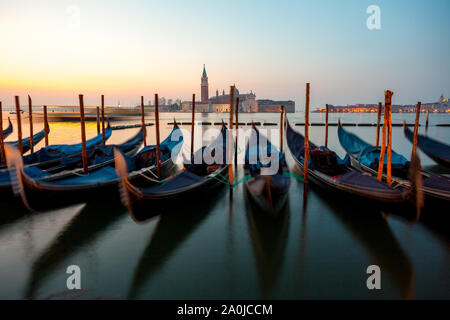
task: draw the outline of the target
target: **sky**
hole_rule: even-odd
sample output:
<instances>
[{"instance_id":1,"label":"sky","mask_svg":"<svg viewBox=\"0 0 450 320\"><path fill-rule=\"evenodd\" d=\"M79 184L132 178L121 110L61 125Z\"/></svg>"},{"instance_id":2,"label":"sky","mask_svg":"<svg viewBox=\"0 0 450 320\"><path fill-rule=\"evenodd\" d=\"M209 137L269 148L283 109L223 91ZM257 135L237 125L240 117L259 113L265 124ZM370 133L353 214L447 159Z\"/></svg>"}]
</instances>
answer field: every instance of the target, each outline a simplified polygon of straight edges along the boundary
<instances>
[{"instance_id":1,"label":"sky","mask_svg":"<svg viewBox=\"0 0 450 320\"><path fill-rule=\"evenodd\" d=\"M205 63L209 79L209 94L214 96L216 89L229 91L229 86L235 84L242 93L253 91L258 99L296 100L296 110L303 110L305 101L305 82L311 82L311 105L314 109L327 103L337 105L360 103L375 103L384 99L384 89L394 91L393 104L437 101L441 94L450 95L450 0L421 1L417 0L317 0L311 1L279 0L275 1L253 0L226 1L182 0L130 0L126 1L110 0L17 0L0 2L0 100L7 106L13 106L15 94L25 103L27 93L32 96L34 104L78 104L78 94L85 94L85 104L98 104L103 93L107 104L137 105L142 94L147 102L156 94L168 98L189 100L193 92L200 97L200 77ZM366 11L371 4L380 7L381 30L368 30L366 23L370 15Z\"/></svg>"}]
</instances>

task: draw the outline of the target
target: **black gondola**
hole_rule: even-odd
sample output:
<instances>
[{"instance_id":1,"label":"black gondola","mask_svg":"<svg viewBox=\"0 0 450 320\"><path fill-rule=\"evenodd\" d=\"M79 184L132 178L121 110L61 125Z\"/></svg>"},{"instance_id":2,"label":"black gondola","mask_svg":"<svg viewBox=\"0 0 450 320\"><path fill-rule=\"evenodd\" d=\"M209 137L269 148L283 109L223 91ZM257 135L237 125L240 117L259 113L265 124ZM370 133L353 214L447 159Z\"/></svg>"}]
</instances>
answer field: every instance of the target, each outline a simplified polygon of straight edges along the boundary
<instances>
[{"instance_id":1,"label":"black gondola","mask_svg":"<svg viewBox=\"0 0 450 320\"><path fill-rule=\"evenodd\" d=\"M417 145L419 149L423 151L423 152L437 163L447 168L450 168L450 146L436 140L430 138L423 135L418 134L417 139ZM408 127L404 126L404 133L407 139L411 142L413 142L414 137L413 133Z\"/></svg>"},{"instance_id":2,"label":"black gondola","mask_svg":"<svg viewBox=\"0 0 450 320\"><path fill-rule=\"evenodd\" d=\"M377 176L378 165L381 148L369 144L358 137L354 134L347 131L339 125L338 131L339 140L342 146L348 154L351 162L351 165L360 171L369 173L374 176ZM421 170L422 180L422 190L427 198L433 201L450 201L450 179L442 175L434 174ZM410 186L408 179L409 169L410 163L406 158L392 150L391 164L392 170L392 185L405 188ZM385 163L384 168L386 168L387 158L386 154L384 161ZM386 179L386 175L383 173L383 179Z\"/></svg>"},{"instance_id":3,"label":"black gondola","mask_svg":"<svg viewBox=\"0 0 450 320\"><path fill-rule=\"evenodd\" d=\"M309 141L310 155L308 170L308 176L313 183L325 189L386 203L401 203L405 201L401 190L391 187L369 175L361 173L353 169L346 165L346 161L337 156L337 154L325 147L318 147ZM304 145L305 141L304 136L294 130L287 121L286 137L288 146L297 166L304 172Z\"/></svg>"},{"instance_id":4,"label":"black gondola","mask_svg":"<svg viewBox=\"0 0 450 320\"><path fill-rule=\"evenodd\" d=\"M5 139L13 132L13 128L10 118L8 118L8 121L9 123L7 128L3 130L3 139Z\"/></svg>"},{"instance_id":5,"label":"black gondola","mask_svg":"<svg viewBox=\"0 0 450 320\"><path fill-rule=\"evenodd\" d=\"M228 165L226 161L226 139L227 129L223 122L221 132L213 143L196 151L192 158L193 163L184 165L184 170L172 176L168 179L162 182L140 183L131 179L127 172L126 160L118 151L116 157L116 168L117 174L121 179L120 189L122 202L128 207L131 215L137 221L141 221L157 215L161 213L160 209L167 209L177 204L192 201L211 193L217 187L224 184L224 179L228 173ZM204 155L209 154L214 158L209 164L205 162ZM201 159L201 163L197 163L196 159Z\"/></svg>"},{"instance_id":6,"label":"black gondola","mask_svg":"<svg viewBox=\"0 0 450 320\"><path fill-rule=\"evenodd\" d=\"M33 135L33 146L37 145L45 136L45 128ZM22 153L24 154L30 150L31 148L31 137L27 137L27 138L22 139ZM13 141L15 142L7 142L5 143L10 144L17 148L18 146L18 141ZM49 129L48 133L50 131Z\"/></svg>"},{"instance_id":7,"label":"black gondola","mask_svg":"<svg viewBox=\"0 0 450 320\"><path fill-rule=\"evenodd\" d=\"M27 206L33 209L42 207L46 208L80 202L86 202L101 198L114 196L117 192L118 178L113 166L115 160L114 155L114 150L119 149L127 158L127 164L130 169L130 175L135 179L151 179L155 170L155 146L148 146L136 153L143 141L142 129L137 135L121 145L100 146L95 148L90 154L89 160L88 174L83 174L83 169L79 168L54 174L50 174L33 167L35 176L30 176L30 171L24 170L19 157L7 154L8 165L14 173L18 172L16 179L22 199ZM172 134L163 142L166 146L166 160L163 167L168 170L174 165L171 160L172 150L182 138L181 130L175 125Z\"/></svg>"},{"instance_id":8,"label":"black gondola","mask_svg":"<svg viewBox=\"0 0 450 320\"><path fill-rule=\"evenodd\" d=\"M289 174L289 170L283 153L278 151L265 136L261 134L253 124L249 143L247 144L245 157L244 174L250 178L245 180L244 185L251 199L261 210L274 216L279 214L285 206L291 181ZM267 157L267 159L262 158Z\"/></svg>"}]
</instances>

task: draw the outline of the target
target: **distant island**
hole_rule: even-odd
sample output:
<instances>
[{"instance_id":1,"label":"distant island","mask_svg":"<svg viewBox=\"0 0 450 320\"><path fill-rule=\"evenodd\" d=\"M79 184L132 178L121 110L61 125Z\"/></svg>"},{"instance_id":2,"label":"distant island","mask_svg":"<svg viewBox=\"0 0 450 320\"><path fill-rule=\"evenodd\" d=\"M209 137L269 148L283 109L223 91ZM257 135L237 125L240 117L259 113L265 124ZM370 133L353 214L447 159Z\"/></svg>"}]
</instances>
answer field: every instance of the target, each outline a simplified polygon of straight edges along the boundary
<instances>
[{"instance_id":1,"label":"distant island","mask_svg":"<svg viewBox=\"0 0 450 320\"><path fill-rule=\"evenodd\" d=\"M339 106L329 105L329 112L334 113L378 113L378 104L357 104L355 105ZM441 95L441 96L438 102L428 103L421 103L421 112L440 113L450 113L449 99ZM392 113L416 113L416 105L392 105ZM326 107L322 108L319 108L312 112L326 112Z\"/></svg>"}]
</instances>

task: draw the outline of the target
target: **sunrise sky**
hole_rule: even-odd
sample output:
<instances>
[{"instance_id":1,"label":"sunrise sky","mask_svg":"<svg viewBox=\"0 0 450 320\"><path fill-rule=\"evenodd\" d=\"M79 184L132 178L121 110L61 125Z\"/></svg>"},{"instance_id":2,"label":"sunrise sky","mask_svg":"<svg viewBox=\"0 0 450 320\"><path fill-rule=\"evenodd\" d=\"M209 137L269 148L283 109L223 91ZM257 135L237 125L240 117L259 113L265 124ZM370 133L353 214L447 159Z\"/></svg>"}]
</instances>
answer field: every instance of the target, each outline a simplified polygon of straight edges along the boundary
<instances>
[{"instance_id":1,"label":"sunrise sky","mask_svg":"<svg viewBox=\"0 0 450 320\"><path fill-rule=\"evenodd\" d=\"M395 92L393 104L436 101L442 92L446 96L450 95L450 17L450 1L378 0L253 1L247 0L233 1L200 0L186 1L47 0L35 1L0 1L0 98L6 106L13 105L14 95L32 95L35 104L77 104L77 94L84 93L87 104L98 104L100 94L105 94L107 104L135 105L143 94L148 101L156 93L167 98L189 99L192 93L200 94L200 80L203 64L206 64L209 79L210 95L235 83L242 93L253 90L258 98L285 99L296 100L298 110L303 109L305 82L311 82L311 107L319 107L327 103L335 104L374 103L383 98L383 90L389 89ZM381 8L381 30L370 30L366 27L367 7L374 4Z\"/></svg>"}]
</instances>

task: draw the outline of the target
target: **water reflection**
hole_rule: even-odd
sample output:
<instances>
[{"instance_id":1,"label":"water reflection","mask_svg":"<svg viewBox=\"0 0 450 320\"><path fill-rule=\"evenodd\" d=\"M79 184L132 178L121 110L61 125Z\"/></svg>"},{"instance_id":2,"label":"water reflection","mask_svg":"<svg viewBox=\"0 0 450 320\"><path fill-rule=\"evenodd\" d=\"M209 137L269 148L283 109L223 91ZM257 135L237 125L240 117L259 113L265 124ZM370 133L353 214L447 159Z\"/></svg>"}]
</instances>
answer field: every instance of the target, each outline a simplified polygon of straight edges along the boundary
<instances>
[{"instance_id":1,"label":"water reflection","mask_svg":"<svg viewBox=\"0 0 450 320\"><path fill-rule=\"evenodd\" d=\"M247 218L249 232L251 239L261 286L262 298L266 299L270 297L275 287L283 266L289 229L289 204L287 203L285 207L276 218L255 210L252 206L248 197L247 193L245 193L246 214Z\"/></svg>"},{"instance_id":2,"label":"water reflection","mask_svg":"<svg viewBox=\"0 0 450 320\"><path fill-rule=\"evenodd\" d=\"M322 192L317 192L316 194L330 210L343 224L348 230L358 241L372 258L374 264L379 265L382 271L387 273L389 278L395 286L401 298L412 299L415 295L415 275L413 266L409 258L400 245L393 233L387 221L384 217L385 213L375 206L369 206L363 202L343 201L336 196L327 196Z\"/></svg>"},{"instance_id":3,"label":"water reflection","mask_svg":"<svg viewBox=\"0 0 450 320\"><path fill-rule=\"evenodd\" d=\"M121 216L125 213L125 209L122 208L119 203L114 204L114 203L104 204L96 203L85 206L83 210L72 219L42 253L38 257L32 264L28 286L25 292L25 298L36 298L40 284L52 275L63 262L73 256L89 244L99 238L103 231L115 222Z\"/></svg>"},{"instance_id":4,"label":"water reflection","mask_svg":"<svg viewBox=\"0 0 450 320\"><path fill-rule=\"evenodd\" d=\"M145 284L161 269L165 262L175 253L177 249L199 226L213 209L215 204L214 199L207 199L210 201L197 201L196 203L184 208L183 213L178 210L173 210L160 216L154 232L152 233L147 246L137 264L129 292L127 298L132 299L138 298L141 288L145 288ZM220 197L224 189L214 196Z\"/></svg>"}]
</instances>

